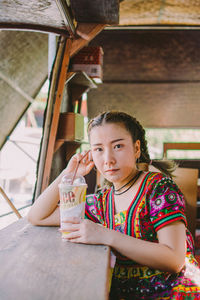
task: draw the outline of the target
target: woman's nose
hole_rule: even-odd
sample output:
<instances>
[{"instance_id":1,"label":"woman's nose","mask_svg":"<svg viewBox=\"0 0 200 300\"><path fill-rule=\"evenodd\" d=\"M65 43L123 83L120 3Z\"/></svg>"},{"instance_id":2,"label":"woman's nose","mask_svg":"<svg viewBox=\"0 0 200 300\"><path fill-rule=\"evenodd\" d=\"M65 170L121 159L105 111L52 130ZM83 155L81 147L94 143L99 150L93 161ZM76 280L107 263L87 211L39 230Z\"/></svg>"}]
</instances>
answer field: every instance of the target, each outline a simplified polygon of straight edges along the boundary
<instances>
[{"instance_id":1,"label":"woman's nose","mask_svg":"<svg viewBox=\"0 0 200 300\"><path fill-rule=\"evenodd\" d=\"M105 150L104 157L104 162L107 166L108 165L115 163L115 159L113 154L112 151L108 150L106 152Z\"/></svg>"}]
</instances>

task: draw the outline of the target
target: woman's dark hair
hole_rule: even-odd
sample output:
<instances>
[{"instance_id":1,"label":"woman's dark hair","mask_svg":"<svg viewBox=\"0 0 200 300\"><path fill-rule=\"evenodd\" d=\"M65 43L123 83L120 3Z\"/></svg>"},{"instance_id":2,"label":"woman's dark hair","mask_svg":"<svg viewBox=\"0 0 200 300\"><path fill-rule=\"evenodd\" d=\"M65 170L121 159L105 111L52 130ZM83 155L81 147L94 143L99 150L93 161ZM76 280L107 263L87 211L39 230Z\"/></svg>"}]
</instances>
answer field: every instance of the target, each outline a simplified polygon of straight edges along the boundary
<instances>
[{"instance_id":1,"label":"woman's dark hair","mask_svg":"<svg viewBox=\"0 0 200 300\"><path fill-rule=\"evenodd\" d=\"M94 127L103 125L107 123L113 123L122 124L130 134L134 143L138 140L140 140L140 144L141 154L139 159L139 163L144 163L151 164L156 168L166 175L172 177L172 172L176 169L177 165L174 161L165 159L161 160L151 160L148 151L147 142L145 136L145 131L141 124L133 117L123 112L111 111L107 111L109 112L104 112L100 114L89 122L88 127L88 134L90 137L90 132Z\"/></svg>"}]
</instances>

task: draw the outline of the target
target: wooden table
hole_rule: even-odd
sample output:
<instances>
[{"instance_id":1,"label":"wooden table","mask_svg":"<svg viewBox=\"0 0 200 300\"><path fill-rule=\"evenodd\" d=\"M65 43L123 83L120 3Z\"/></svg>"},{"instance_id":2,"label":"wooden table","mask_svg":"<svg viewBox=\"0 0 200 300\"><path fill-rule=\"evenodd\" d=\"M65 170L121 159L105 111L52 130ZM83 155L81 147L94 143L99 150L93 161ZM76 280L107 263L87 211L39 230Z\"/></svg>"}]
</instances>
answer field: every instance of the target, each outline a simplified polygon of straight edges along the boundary
<instances>
[{"instance_id":1,"label":"wooden table","mask_svg":"<svg viewBox=\"0 0 200 300\"><path fill-rule=\"evenodd\" d=\"M13 300L17 299L24 300L55 300L99 300L108 299L109 267L109 263L110 249L106 246L73 244L69 242L63 242L58 227L36 227L28 223L26 219L21 219L0 231L0 300Z\"/></svg>"}]
</instances>

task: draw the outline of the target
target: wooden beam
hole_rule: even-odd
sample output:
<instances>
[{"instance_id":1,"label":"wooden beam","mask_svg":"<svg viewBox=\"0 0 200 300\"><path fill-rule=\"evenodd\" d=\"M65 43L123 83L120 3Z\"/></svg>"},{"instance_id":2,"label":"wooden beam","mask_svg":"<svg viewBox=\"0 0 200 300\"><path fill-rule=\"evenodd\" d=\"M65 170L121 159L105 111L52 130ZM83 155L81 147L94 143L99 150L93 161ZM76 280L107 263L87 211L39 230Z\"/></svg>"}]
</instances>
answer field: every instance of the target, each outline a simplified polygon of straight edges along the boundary
<instances>
[{"instance_id":1,"label":"wooden beam","mask_svg":"<svg viewBox=\"0 0 200 300\"><path fill-rule=\"evenodd\" d=\"M87 45L95 36L105 28L106 24L92 24L78 23L76 30L76 32L78 35L73 41L70 53L70 56L72 56L77 53L80 49Z\"/></svg>"},{"instance_id":2,"label":"wooden beam","mask_svg":"<svg viewBox=\"0 0 200 300\"><path fill-rule=\"evenodd\" d=\"M167 156L167 151L170 150L200 150L200 143L194 143L190 142L186 143L182 142L178 143L178 142L176 143L164 143L163 146L163 155L166 156Z\"/></svg>"},{"instance_id":3,"label":"wooden beam","mask_svg":"<svg viewBox=\"0 0 200 300\"><path fill-rule=\"evenodd\" d=\"M46 157L43 176L42 186L41 191L42 191L48 186L49 182L50 173L54 150L57 131L59 118L61 101L62 101L65 82L66 80L66 76L69 63L70 51L72 43L71 39L67 39L65 47L65 50L62 63L61 68L59 75L57 91L56 92L56 96L53 113L49 138L47 149Z\"/></svg>"},{"instance_id":4,"label":"wooden beam","mask_svg":"<svg viewBox=\"0 0 200 300\"><path fill-rule=\"evenodd\" d=\"M54 149L54 153L64 144L65 140L64 139L60 140L62 139L58 140L55 141Z\"/></svg>"},{"instance_id":5,"label":"wooden beam","mask_svg":"<svg viewBox=\"0 0 200 300\"><path fill-rule=\"evenodd\" d=\"M95 23L118 24L119 22L119 0L80 0L71 0L70 2L75 18L77 22L88 23Z\"/></svg>"}]
</instances>

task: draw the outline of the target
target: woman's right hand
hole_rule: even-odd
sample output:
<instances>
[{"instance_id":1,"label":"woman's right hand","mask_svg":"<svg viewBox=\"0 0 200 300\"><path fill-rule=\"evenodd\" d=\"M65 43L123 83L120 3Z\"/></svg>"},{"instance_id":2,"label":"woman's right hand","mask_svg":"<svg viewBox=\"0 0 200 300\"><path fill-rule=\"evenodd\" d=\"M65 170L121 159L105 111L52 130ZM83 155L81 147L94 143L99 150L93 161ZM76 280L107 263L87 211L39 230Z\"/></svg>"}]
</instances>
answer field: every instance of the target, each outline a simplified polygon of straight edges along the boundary
<instances>
[{"instance_id":1,"label":"woman's right hand","mask_svg":"<svg viewBox=\"0 0 200 300\"><path fill-rule=\"evenodd\" d=\"M76 167L79 161L79 166L78 168L77 175L85 176L86 175L91 171L94 166L94 163L92 159L91 151L90 151L86 154L86 152L87 151L82 151L84 152L78 153L72 156L65 170L64 169L64 173L74 173ZM85 154L87 155L83 158L83 157Z\"/></svg>"}]
</instances>

